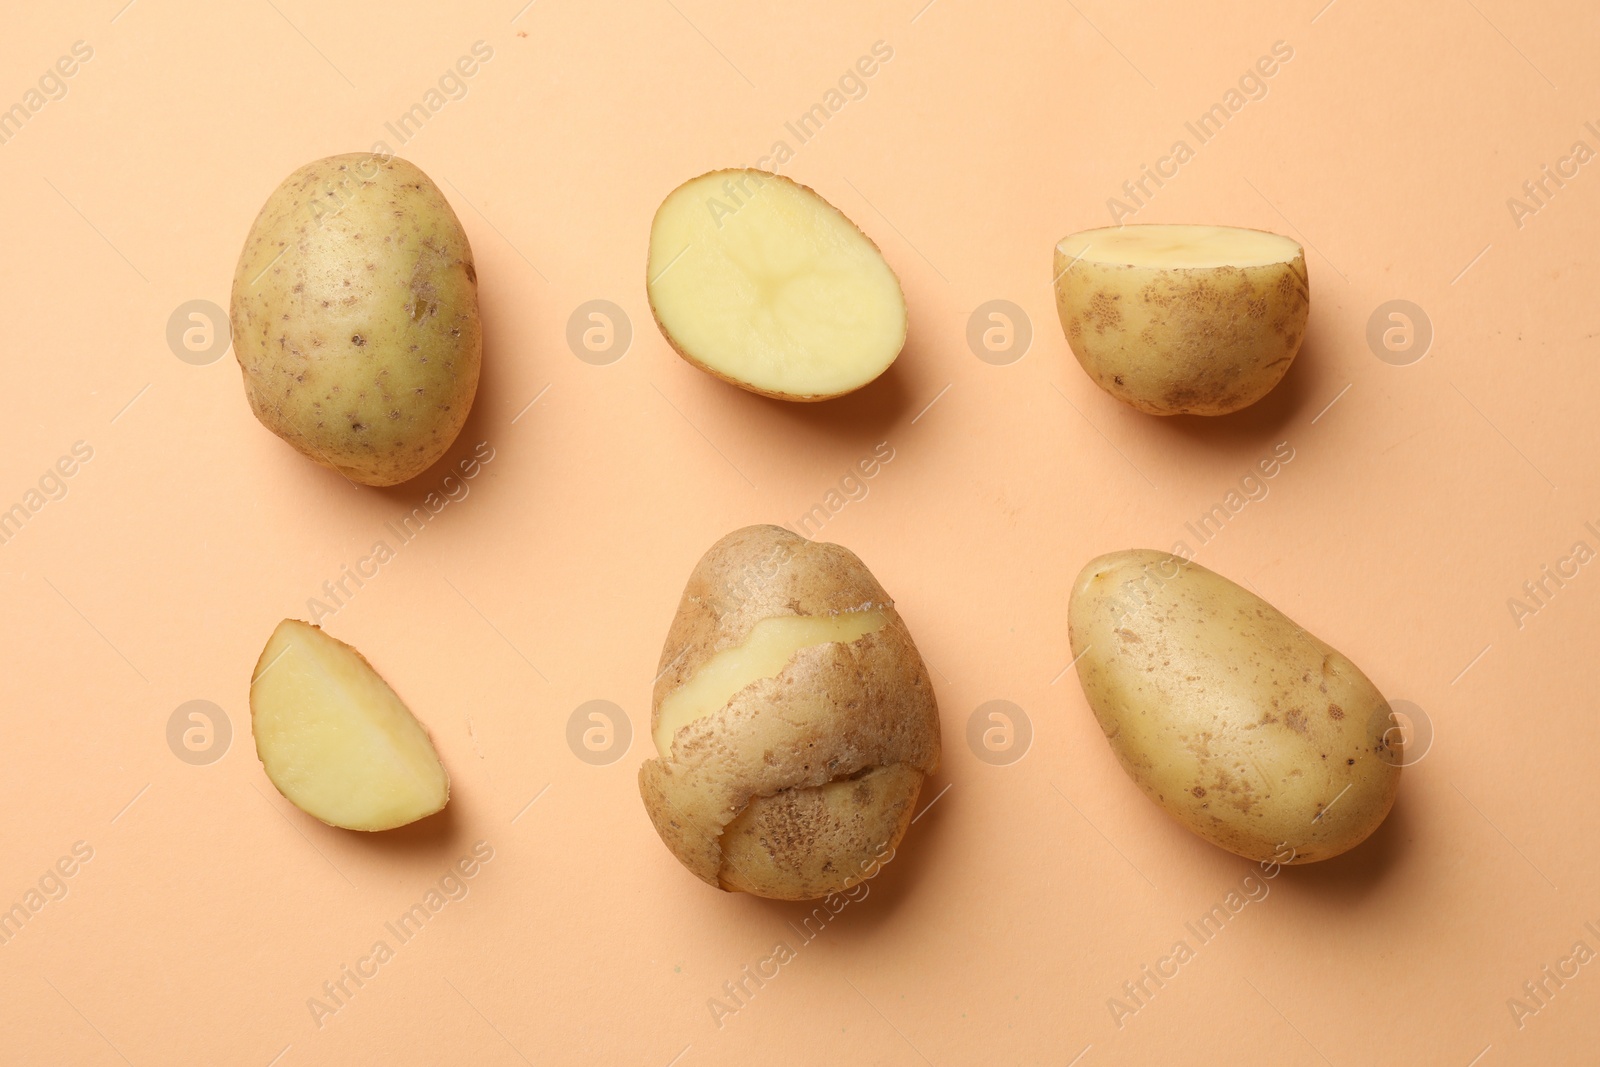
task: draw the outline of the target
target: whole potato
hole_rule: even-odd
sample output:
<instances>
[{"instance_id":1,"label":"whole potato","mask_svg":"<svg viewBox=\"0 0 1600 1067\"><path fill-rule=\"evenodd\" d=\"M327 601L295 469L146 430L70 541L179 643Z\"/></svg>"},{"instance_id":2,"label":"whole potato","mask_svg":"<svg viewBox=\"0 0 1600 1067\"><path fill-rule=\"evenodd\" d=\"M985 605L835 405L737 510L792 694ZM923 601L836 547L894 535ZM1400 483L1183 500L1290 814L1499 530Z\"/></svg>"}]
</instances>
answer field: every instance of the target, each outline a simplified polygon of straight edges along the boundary
<instances>
[{"instance_id":1,"label":"whole potato","mask_svg":"<svg viewBox=\"0 0 1600 1067\"><path fill-rule=\"evenodd\" d=\"M308 457L366 485L386 486L412 479L441 458L458 435L471 408L479 378L482 346L475 267L466 235L440 190L419 168L400 158L357 153L324 158L295 170L268 198L247 236L233 279L231 314L234 347L252 410L264 425Z\"/></svg>"},{"instance_id":2,"label":"whole potato","mask_svg":"<svg viewBox=\"0 0 1600 1067\"><path fill-rule=\"evenodd\" d=\"M1232 227L1146 224L1083 231L1063 239L1056 246L1054 270L1058 314L1073 353L1089 376L1109 394L1148 414L1222 415L1253 404L1279 383L1295 357L1305 334L1309 310L1308 276L1302 249L1296 242L1276 234Z\"/></svg>"},{"instance_id":3,"label":"whole potato","mask_svg":"<svg viewBox=\"0 0 1600 1067\"><path fill-rule=\"evenodd\" d=\"M652 732L659 756L641 766L638 782L645 807L663 841L686 868L711 885L777 899L801 900L822 897L870 877L891 856L909 824L923 779L937 768L940 755L939 717L930 679L909 633L887 594L855 555L838 545L811 542L777 526L752 526L733 532L714 544L693 570L668 633L654 690Z\"/></svg>"},{"instance_id":4,"label":"whole potato","mask_svg":"<svg viewBox=\"0 0 1600 1067\"><path fill-rule=\"evenodd\" d=\"M1246 858L1304 863L1336 856L1365 840L1389 814L1398 786L1403 753L1384 697L1354 664L1254 594L1197 564L1158 551L1132 550L1096 557L1076 577L1069 606L1070 641L1084 693L1123 768L1149 797L1200 837Z\"/></svg>"}]
</instances>

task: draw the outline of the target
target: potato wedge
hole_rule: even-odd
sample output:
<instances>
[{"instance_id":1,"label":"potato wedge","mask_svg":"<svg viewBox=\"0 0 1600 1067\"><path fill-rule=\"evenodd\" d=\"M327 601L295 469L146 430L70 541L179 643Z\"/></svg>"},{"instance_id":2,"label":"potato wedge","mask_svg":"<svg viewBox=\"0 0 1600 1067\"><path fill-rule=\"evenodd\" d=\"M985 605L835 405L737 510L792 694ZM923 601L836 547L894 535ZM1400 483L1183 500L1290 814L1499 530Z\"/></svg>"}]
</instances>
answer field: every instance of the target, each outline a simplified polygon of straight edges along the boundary
<instances>
[{"instance_id":1,"label":"potato wedge","mask_svg":"<svg viewBox=\"0 0 1600 1067\"><path fill-rule=\"evenodd\" d=\"M285 798L306 813L336 827L363 831L392 830L442 810L449 800L450 781L426 730L360 653L308 623L287 619L278 625L260 656L250 686L252 729L258 754L269 779Z\"/></svg>"}]
</instances>

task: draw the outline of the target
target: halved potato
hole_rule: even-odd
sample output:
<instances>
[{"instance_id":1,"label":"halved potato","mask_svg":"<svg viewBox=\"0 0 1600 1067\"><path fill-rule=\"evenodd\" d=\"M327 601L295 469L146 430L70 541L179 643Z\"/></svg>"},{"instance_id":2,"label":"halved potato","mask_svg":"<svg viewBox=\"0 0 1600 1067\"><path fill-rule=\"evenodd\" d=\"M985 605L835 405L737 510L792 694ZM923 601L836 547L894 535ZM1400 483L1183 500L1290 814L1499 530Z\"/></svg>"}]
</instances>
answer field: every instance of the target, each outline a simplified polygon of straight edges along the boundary
<instances>
[{"instance_id":1,"label":"halved potato","mask_svg":"<svg viewBox=\"0 0 1600 1067\"><path fill-rule=\"evenodd\" d=\"M285 618L275 630L257 662L250 689L252 727L258 755L272 784L295 806L330 825L355 830L377 831L402 826L442 810L449 798L449 778L424 727L358 651L310 624Z\"/></svg>"},{"instance_id":2,"label":"halved potato","mask_svg":"<svg viewBox=\"0 0 1600 1067\"><path fill-rule=\"evenodd\" d=\"M875 244L849 219L815 192L780 175L757 170L723 170L701 175L672 191L656 212L652 226L646 287L653 315L666 340L688 362L743 389L782 400L819 401L849 393L873 381L891 365L904 346L907 326L905 301L899 282Z\"/></svg>"},{"instance_id":3,"label":"halved potato","mask_svg":"<svg viewBox=\"0 0 1600 1067\"><path fill-rule=\"evenodd\" d=\"M1308 277L1302 248L1290 238L1262 231L1222 226L1146 224L1083 231L1062 239L1056 247L1054 269L1058 313L1072 351L1089 376L1109 394L1149 414L1222 415L1258 401L1281 380L1301 347L1309 311Z\"/></svg>"}]
</instances>

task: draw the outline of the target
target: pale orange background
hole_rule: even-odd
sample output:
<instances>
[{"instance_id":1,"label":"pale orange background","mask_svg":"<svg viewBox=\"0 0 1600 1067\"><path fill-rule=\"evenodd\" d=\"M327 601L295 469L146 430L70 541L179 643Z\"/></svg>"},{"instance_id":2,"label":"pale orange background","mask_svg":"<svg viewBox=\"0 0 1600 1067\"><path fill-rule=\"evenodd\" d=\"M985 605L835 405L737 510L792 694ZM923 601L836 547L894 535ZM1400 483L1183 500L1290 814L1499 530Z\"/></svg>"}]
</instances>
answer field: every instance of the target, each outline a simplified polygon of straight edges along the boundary
<instances>
[{"instance_id":1,"label":"pale orange background","mask_svg":"<svg viewBox=\"0 0 1600 1067\"><path fill-rule=\"evenodd\" d=\"M10 507L80 439L95 455L0 553L6 712L0 902L9 905L80 839L95 855L0 954L0 1062L22 1064L1010 1063L1537 1064L1593 1062L1600 1042L1600 963L1590 964L1519 1030L1505 1002L1600 923L1600 732L1592 699L1600 566L1589 566L1519 630L1506 602L1600 520L1596 430L1600 163L1593 163L1519 229L1505 202L1600 120L1593 4L1462 0L1191 4L715 4L702 0L329 5L293 0L217 5L109 1L12 11L0 47L0 104L9 106L78 39L95 54L0 152L6 362L0 404L0 507ZM382 837L339 832L301 815L265 781L248 736L247 680L265 638L442 479L442 468L393 491L359 489L300 458L250 417L232 355L194 367L167 348L167 317L191 298L225 305L236 254L261 201L298 164L370 144L479 39L494 57L403 149L451 197L476 253L487 341L481 391L453 459L489 441L494 462L326 626L367 653L432 730L455 782L448 815ZM896 456L821 532L857 552L895 597L934 675L946 754L898 860L809 945L789 928L807 909L717 893L683 871L656 838L636 794L655 660L685 577L705 546L739 524L794 521L882 441ZM1091 555L1135 545L1166 548L1280 441L1296 456L1197 558L1256 589L1427 715L1436 736L1379 833L1348 856L1281 875L1119 1030L1106 1003L1254 868L1188 834L1144 799L1115 763L1066 664L1068 583ZM791 407L730 389L674 357L651 324L642 284L648 220L667 190L701 170L754 162L878 40L894 55L786 168L861 223L903 279L912 337L894 370L856 397ZM1281 39L1295 57L1135 218L1219 222L1282 230L1306 244L1314 302L1305 349L1281 388L1236 418L1154 420L1099 393L1067 352L1048 287L1053 241L1109 220L1105 203ZM320 1029L305 1003L481 839L495 858ZM565 743L567 716L592 698L617 702L632 720L633 748L605 767L582 763ZM1368 316L1397 297L1425 308L1437 336L1420 363L1392 367L1367 348ZM168 716L193 699L215 701L232 721L232 748L208 767L185 764L166 745ZM568 315L594 298L622 305L635 335L619 363L590 366L567 348ZM1018 363L982 363L965 341L973 309L999 298L1026 309L1034 341ZM1013 700L1033 724L1032 749L1007 767L980 762L965 741L974 708ZM706 1002L782 939L798 955L719 1029Z\"/></svg>"}]
</instances>

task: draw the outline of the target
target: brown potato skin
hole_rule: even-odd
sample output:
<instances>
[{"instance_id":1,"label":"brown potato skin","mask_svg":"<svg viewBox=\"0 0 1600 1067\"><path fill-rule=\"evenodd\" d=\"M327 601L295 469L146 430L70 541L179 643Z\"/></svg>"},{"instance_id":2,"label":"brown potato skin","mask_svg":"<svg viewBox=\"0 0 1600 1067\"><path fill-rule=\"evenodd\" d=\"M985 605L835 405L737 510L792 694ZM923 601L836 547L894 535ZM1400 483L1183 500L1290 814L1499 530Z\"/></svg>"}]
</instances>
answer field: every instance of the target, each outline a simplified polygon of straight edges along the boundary
<instances>
[{"instance_id":1,"label":"brown potato skin","mask_svg":"<svg viewBox=\"0 0 1600 1067\"><path fill-rule=\"evenodd\" d=\"M1352 662L1262 599L1198 564L1155 550L1127 550L1090 560L1074 583L1069 609L1069 635L1082 689L1121 766L1147 796L1195 834L1220 847L1252 860L1304 863L1328 859L1360 844L1386 819L1396 796L1404 757L1397 737L1391 734L1390 706L1376 687Z\"/></svg>"},{"instance_id":2,"label":"brown potato skin","mask_svg":"<svg viewBox=\"0 0 1600 1067\"><path fill-rule=\"evenodd\" d=\"M661 320L653 299L648 298L650 283L649 251L647 246L645 269L647 297L653 320L662 336L675 353L692 366L740 389L772 399L803 403L815 403L838 398L860 390L878 379L873 379L845 392L825 394L788 394L767 390L725 374L698 360L683 348ZM665 197L657 210L656 215L676 191L684 186L702 179L722 174L759 174L765 179L778 180L797 187L815 196L853 227L882 256L882 249L856 223L815 190L783 175L754 168L721 168L698 175L683 182ZM909 327L909 307L907 313L907 327ZM651 223L653 231L655 215Z\"/></svg>"},{"instance_id":3,"label":"brown potato skin","mask_svg":"<svg viewBox=\"0 0 1600 1067\"><path fill-rule=\"evenodd\" d=\"M482 350L476 271L467 236L439 188L418 167L399 157L352 152L314 161L291 173L266 200L247 236L233 277L230 313L233 347L251 409L261 423L304 455L360 484L385 487L412 479L444 456L466 422L478 387Z\"/></svg>"},{"instance_id":4,"label":"brown potato skin","mask_svg":"<svg viewBox=\"0 0 1600 1067\"><path fill-rule=\"evenodd\" d=\"M900 840L912 819L924 773L906 763L873 768L830 788L789 789L769 797L756 797L727 827L721 839L723 862L720 878L722 888L776 899L815 899L849 886L842 884L839 872L857 876L875 869Z\"/></svg>"},{"instance_id":5,"label":"brown potato skin","mask_svg":"<svg viewBox=\"0 0 1600 1067\"><path fill-rule=\"evenodd\" d=\"M673 742L671 759L653 758L640 767L639 786L646 809L666 845L688 869L710 885L781 899L814 899L861 881L860 856L896 847L924 777L936 771L940 756L939 718L931 681L913 641L887 594L853 552L836 545L812 542L777 526L754 526L735 531L714 544L692 572L664 645L653 701L652 736L664 697L686 683L716 651L741 645L757 622L769 617L825 615L877 607L889 616L885 627L847 644L834 643L801 649L778 676L757 681L734 695L725 707L680 729ZM864 784L854 813L829 817L805 791L858 774ZM754 804L755 809L735 833L755 829L754 839L730 844L738 869L729 871L723 832Z\"/></svg>"}]
</instances>

